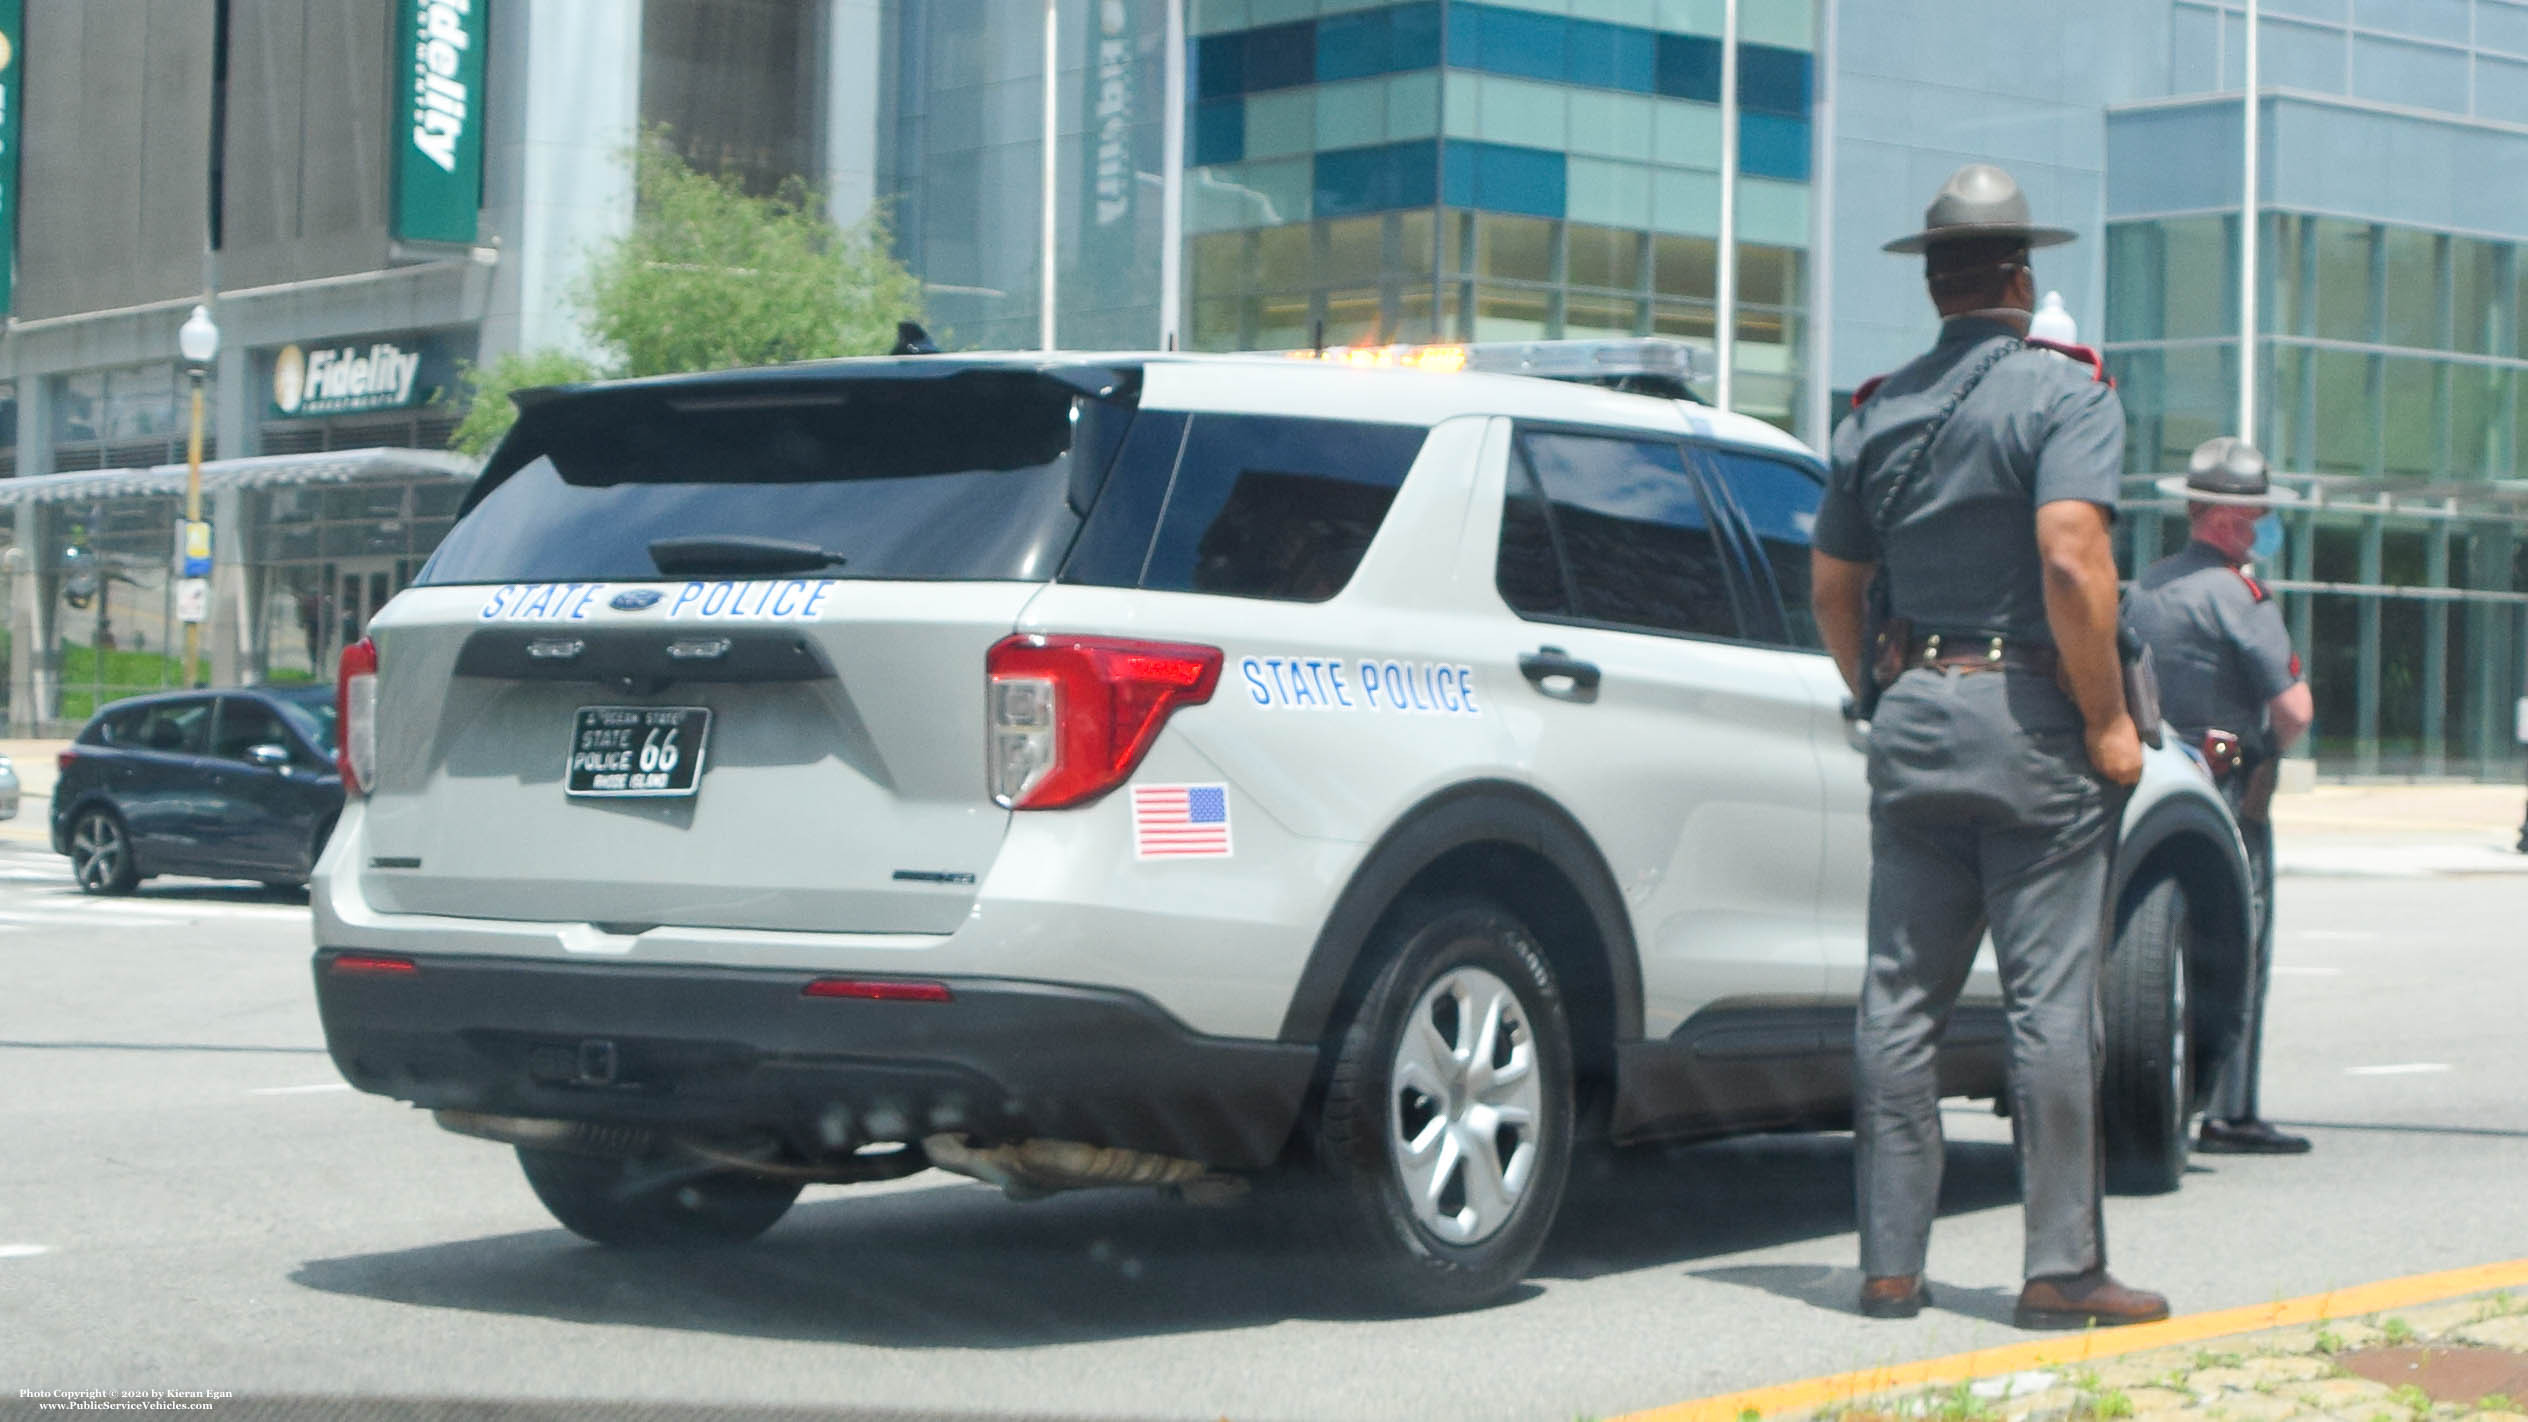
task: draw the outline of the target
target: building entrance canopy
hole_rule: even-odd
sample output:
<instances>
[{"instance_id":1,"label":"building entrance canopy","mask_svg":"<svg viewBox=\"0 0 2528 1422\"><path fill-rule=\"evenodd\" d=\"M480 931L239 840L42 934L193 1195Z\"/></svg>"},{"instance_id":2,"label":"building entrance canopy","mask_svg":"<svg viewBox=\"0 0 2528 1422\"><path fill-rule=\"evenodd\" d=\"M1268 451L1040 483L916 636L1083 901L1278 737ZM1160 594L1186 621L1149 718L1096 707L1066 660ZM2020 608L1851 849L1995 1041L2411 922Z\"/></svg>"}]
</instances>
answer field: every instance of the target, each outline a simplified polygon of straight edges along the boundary
<instances>
[{"instance_id":1,"label":"building entrance canopy","mask_svg":"<svg viewBox=\"0 0 2528 1422\"><path fill-rule=\"evenodd\" d=\"M479 467L472 459L441 451L375 448L206 461L201 469L206 511L216 533L209 618L204 630L210 682L225 685L329 679L341 647L363 635L368 618L410 579L443 536ZM11 537L6 580L9 724L20 734L68 732L110 700L180 685L174 565L188 473L183 464L0 479L0 524Z\"/></svg>"}]
</instances>

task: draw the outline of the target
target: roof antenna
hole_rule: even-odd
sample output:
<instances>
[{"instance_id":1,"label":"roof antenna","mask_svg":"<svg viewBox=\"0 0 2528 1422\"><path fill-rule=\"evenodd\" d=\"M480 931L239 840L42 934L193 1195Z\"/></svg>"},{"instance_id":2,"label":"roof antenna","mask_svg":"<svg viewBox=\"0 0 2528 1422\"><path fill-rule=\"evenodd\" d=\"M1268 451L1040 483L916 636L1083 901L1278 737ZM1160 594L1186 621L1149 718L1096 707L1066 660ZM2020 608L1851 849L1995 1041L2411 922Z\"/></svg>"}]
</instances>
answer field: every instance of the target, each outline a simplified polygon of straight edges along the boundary
<instances>
[{"instance_id":1,"label":"roof antenna","mask_svg":"<svg viewBox=\"0 0 2528 1422\"><path fill-rule=\"evenodd\" d=\"M939 350L934 341L919 323L911 320L900 320L897 324L897 340L889 355L898 356L936 354Z\"/></svg>"}]
</instances>

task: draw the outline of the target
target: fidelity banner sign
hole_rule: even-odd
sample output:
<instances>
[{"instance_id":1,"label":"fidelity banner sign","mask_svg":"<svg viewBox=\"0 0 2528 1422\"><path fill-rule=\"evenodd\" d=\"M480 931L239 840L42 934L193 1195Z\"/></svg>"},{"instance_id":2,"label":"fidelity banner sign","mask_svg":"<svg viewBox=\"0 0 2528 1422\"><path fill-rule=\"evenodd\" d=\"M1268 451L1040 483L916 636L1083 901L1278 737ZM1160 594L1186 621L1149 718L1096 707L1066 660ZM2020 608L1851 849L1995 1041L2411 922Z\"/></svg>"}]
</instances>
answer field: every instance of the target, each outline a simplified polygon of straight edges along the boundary
<instances>
[{"instance_id":1,"label":"fidelity banner sign","mask_svg":"<svg viewBox=\"0 0 2528 1422\"><path fill-rule=\"evenodd\" d=\"M476 240L481 181L482 129L480 107L485 45L484 0L393 0L398 8L398 37L390 91L398 94L393 142L393 235L399 240L470 244Z\"/></svg>"},{"instance_id":2,"label":"fidelity banner sign","mask_svg":"<svg viewBox=\"0 0 2528 1422\"><path fill-rule=\"evenodd\" d=\"M287 345L274 353L269 418L297 419L408 408L431 403L453 383L456 356L443 339L408 335L367 339L326 346Z\"/></svg>"},{"instance_id":3,"label":"fidelity banner sign","mask_svg":"<svg viewBox=\"0 0 2528 1422\"><path fill-rule=\"evenodd\" d=\"M12 310L14 237L17 226L19 115L22 104L22 0L0 0L0 315Z\"/></svg>"}]
</instances>

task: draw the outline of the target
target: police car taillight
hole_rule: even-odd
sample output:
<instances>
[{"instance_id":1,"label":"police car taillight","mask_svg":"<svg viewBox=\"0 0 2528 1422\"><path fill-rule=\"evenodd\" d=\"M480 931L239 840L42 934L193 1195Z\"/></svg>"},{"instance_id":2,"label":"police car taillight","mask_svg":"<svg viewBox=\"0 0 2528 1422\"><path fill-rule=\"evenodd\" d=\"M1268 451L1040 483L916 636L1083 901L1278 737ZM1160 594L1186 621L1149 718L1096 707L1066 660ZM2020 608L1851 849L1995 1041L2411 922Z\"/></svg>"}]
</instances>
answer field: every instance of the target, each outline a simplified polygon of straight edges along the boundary
<instances>
[{"instance_id":1,"label":"police car taillight","mask_svg":"<svg viewBox=\"0 0 2528 1422\"><path fill-rule=\"evenodd\" d=\"M1012 809L1052 809L1078 804L1114 789L1130 776L1175 708L1206 702L1216 688L1224 657L1213 647L1088 637L1018 635L996 644L987 655L988 775L994 801Z\"/></svg>"},{"instance_id":2,"label":"police car taillight","mask_svg":"<svg viewBox=\"0 0 2528 1422\"><path fill-rule=\"evenodd\" d=\"M338 664L337 713L338 762L346 794L365 794L372 781L375 767L378 654L374 642L365 638L344 648Z\"/></svg>"}]
</instances>

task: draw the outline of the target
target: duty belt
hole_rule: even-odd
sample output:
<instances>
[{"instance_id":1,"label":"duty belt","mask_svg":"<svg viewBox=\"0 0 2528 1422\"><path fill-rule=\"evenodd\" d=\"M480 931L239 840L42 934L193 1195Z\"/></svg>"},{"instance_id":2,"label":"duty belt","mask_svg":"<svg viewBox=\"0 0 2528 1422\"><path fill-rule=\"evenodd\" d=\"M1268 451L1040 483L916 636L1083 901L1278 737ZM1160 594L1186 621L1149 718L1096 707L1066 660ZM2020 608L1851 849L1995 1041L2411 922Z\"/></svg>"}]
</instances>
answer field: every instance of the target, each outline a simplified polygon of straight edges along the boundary
<instances>
[{"instance_id":1,"label":"duty belt","mask_svg":"<svg viewBox=\"0 0 2528 1422\"><path fill-rule=\"evenodd\" d=\"M2050 677L2056 674L2059 662L2055 646L1980 632L1933 632L1917 634L1908 641L1903 663L1904 669L1933 668L1962 672L2016 670Z\"/></svg>"}]
</instances>

